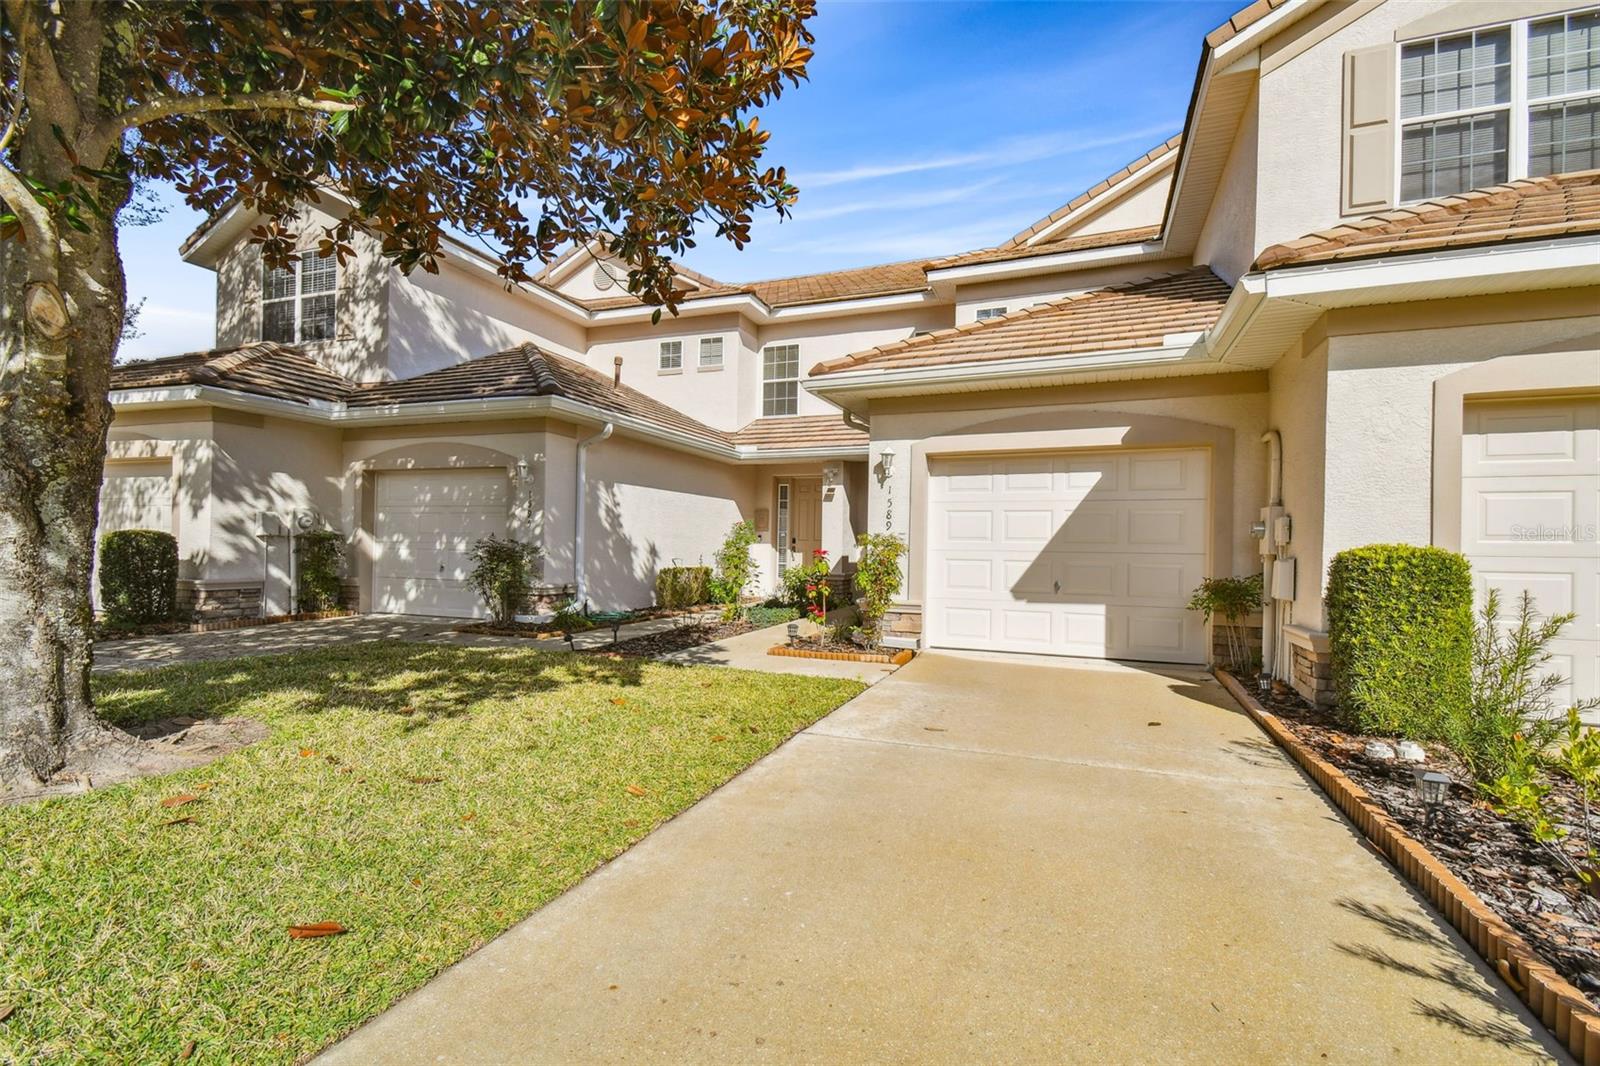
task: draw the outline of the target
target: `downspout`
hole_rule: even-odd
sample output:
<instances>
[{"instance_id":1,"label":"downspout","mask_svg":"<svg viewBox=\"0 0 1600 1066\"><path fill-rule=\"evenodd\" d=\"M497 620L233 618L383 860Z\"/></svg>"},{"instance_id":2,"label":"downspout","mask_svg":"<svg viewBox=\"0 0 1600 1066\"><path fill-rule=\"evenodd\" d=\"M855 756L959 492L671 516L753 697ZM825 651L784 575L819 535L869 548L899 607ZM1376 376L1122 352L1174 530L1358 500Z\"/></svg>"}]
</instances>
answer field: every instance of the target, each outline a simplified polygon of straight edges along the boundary
<instances>
[{"instance_id":1,"label":"downspout","mask_svg":"<svg viewBox=\"0 0 1600 1066\"><path fill-rule=\"evenodd\" d=\"M1277 606L1272 596L1274 566L1276 558L1276 547L1274 543L1273 518L1282 508L1282 445L1280 432L1274 429L1264 433L1260 440L1268 445L1269 477L1269 505L1263 512L1264 530L1261 547L1263 588L1262 611L1262 672L1264 685L1277 674L1278 635L1276 629Z\"/></svg>"},{"instance_id":2,"label":"downspout","mask_svg":"<svg viewBox=\"0 0 1600 1066\"><path fill-rule=\"evenodd\" d=\"M587 608L587 591L584 566L586 523L586 458L589 447L607 440L614 432L614 424L608 422L595 434L578 442L576 456L574 571L574 604L579 611Z\"/></svg>"}]
</instances>

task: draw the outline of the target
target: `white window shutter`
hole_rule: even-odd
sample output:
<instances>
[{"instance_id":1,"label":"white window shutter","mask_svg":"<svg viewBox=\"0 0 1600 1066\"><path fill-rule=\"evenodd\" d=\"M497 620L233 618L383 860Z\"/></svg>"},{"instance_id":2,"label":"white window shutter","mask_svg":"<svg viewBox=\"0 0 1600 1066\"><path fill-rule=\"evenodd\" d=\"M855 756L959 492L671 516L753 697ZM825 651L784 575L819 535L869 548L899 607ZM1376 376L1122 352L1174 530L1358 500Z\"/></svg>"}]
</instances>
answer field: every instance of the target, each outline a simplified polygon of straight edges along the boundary
<instances>
[{"instance_id":1,"label":"white window shutter","mask_svg":"<svg viewBox=\"0 0 1600 1066\"><path fill-rule=\"evenodd\" d=\"M1395 122L1394 45L1385 44L1346 53L1344 67L1343 118L1343 165L1341 206L1343 213L1374 212L1392 205L1394 179Z\"/></svg>"}]
</instances>

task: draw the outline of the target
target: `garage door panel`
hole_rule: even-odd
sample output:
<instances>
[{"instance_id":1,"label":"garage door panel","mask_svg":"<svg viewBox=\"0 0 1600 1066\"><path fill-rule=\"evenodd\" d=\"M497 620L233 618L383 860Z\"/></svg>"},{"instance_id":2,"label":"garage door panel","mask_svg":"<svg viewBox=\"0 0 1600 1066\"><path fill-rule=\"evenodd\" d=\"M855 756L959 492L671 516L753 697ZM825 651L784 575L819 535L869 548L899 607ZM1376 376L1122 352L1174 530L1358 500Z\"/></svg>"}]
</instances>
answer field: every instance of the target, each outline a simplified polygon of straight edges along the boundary
<instances>
[{"instance_id":1,"label":"garage door panel","mask_svg":"<svg viewBox=\"0 0 1600 1066\"><path fill-rule=\"evenodd\" d=\"M375 539L378 550L374 565L374 601L378 611L472 617L481 616L485 610L467 580L472 568L470 553L478 539L507 535L509 484L506 475L498 470L461 470L445 472L400 472L380 474L376 490Z\"/></svg>"},{"instance_id":2,"label":"garage door panel","mask_svg":"<svg viewBox=\"0 0 1600 1066\"><path fill-rule=\"evenodd\" d=\"M1462 549L1472 563L1479 606L1490 588L1500 593L1502 621L1513 619L1522 591L1530 593L1541 616L1576 611L1577 617L1551 646L1554 657L1546 669L1569 678L1559 702L1600 695L1600 500L1600 398L1531 401L1498 401L1467 404L1464 414L1462 501Z\"/></svg>"},{"instance_id":3,"label":"garage door panel","mask_svg":"<svg viewBox=\"0 0 1600 1066\"><path fill-rule=\"evenodd\" d=\"M1204 662L1203 625L1197 615L1184 609L1190 592L1204 576L1207 541L1206 452L1174 451L1155 453L1076 453L1014 462L999 459L934 461L930 481L928 640L931 646ZM1047 466L1052 474L1048 492L1041 474Z\"/></svg>"}]
</instances>

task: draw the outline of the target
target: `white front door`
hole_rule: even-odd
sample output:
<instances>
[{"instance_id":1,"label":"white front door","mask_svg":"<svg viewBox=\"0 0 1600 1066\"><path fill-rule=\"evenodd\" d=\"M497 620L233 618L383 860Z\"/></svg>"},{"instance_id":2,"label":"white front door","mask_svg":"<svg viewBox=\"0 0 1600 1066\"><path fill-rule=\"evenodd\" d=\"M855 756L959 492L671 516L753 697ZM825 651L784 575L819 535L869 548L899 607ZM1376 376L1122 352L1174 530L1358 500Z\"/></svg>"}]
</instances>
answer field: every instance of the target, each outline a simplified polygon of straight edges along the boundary
<instances>
[{"instance_id":1,"label":"white front door","mask_svg":"<svg viewBox=\"0 0 1600 1066\"><path fill-rule=\"evenodd\" d=\"M467 580L472 567L470 553L476 541L490 536L507 537L509 489L508 476L501 470L454 470L446 471L381 473L376 480L374 591L374 609L379 612L470 617L481 617L487 612Z\"/></svg>"},{"instance_id":2,"label":"white front door","mask_svg":"<svg viewBox=\"0 0 1600 1066\"><path fill-rule=\"evenodd\" d=\"M926 621L929 645L939 647L1194 663L1206 662L1204 627L1198 614L1184 608L1192 591L1205 576L1208 538L1208 454L1204 451L1123 451L938 459L930 466Z\"/></svg>"},{"instance_id":3,"label":"white front door","mask_svg":"<svg viewBox=\"0 0 1600 1066\"><path fill-rule=\"evenodd\" d=\"M1512 617L1522 593L1527 590L1542 615L1578 613L1551 648L1554 656L1548 668L1569 679L1570 684L1556 695L1563 709L1571 700L1600 696L1600 397L1470 403L1464 413L1462 508L1462 551L1470 559L1480 604L1488 587L1500 592L1502 618Z\"/></svg>"}]
</instances>

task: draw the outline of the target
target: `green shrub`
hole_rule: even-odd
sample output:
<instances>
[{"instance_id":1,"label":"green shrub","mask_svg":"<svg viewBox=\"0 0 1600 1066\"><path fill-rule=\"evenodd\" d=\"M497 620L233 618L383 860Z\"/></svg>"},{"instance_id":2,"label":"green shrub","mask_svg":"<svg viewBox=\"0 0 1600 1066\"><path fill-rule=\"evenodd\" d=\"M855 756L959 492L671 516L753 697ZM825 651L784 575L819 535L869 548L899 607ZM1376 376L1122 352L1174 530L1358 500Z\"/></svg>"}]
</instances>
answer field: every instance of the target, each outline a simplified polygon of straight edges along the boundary
<instances>
[{"instance_id":1,"label":"green shrub","mask_svg":"<svg viewBox=\"0 0 1600 1066\"><path fill-rule=\"evenodd\" d=\"M733 526L714 557L715 574L710 583L710 597L713 602L735 605L756 576L756 565L749 551L757 541L758 535L752 522L740 521Z\"/></svg>"},{"instance_id":2,"label":"green shrub","mask_svg":"<svg viewBox=\"0 0 1600 1066\"><path fill-rule=\"evenodd\" d=\"M296 537L297 595L296 611L307 613L335 610L340 606L341 572L345 541L340 533L327 530L316 530Z\"/></svg>"},{"instance_id":3,"label":"green shrub","mask_svg":"<svg viewBox=\"0 0 1600 1066\"><path fill-rule=\"evenodd\" d=\"M1520 598L1515 623L1507 627L1501 622L1499 593L1491 587L1477 618L1473 638L1471 695L1462 715L1452 723L1447 741L1480 781L1491 781L1514 772L1523 751L1544 751L1563 727L1553 695L1568 679L1545 668L1552 658L1549 646L1576 616L1571 613L1540 618L1533 600L1525 591ZM1571 709L1576 712L1590 710L1600 701L1585 699Z\"/></svg>"},{"instance_id":4,"label":"green shrub","mask_svg":"<svg viewBox=\"0 0 1600 1066\"><path fill-rule=\"evenodd\" d=\"M806 587L812 582L812 576L807 567L795 565L783 571L780 581L781 589L777 597L782 603L794 606L798 609L803 609L809 601L810 597Z\"/></svg>"},{"instance_id":5,"label":"green shrub","mask_svg":"<svg viewBox=\"0 0 1600 1066\"><path fill-rule=\"evenodd\" d=\"M1246 671L1253 665L1242 623L1249 614L1261 608L1263 596L1263 575L1258 572L1247 576L1230 578L1206 578L1193 593L1187 607L1201 612L1207 624L1217 617L1225 633L1229 654L1228 668L1236 673Z\"/></svg>"},{"instance_id":6,"label":"green shrub","mask_svg":"<svg viewBox=\"0 0 1600 1066\"><path fill-rule=\"evenodd\" d=\"M656 597L658 606L670 610L686 610L709 601L712 572L711 568L704 566L665 567L658 572L656 582Z\"/></svg>"},{"instance_id":7,"label":"green shrub","mask_svg":"<svg viewBox=\"0 0 1600 1066\"><path fill-rule=\"evenodd\" d=\"M900 560L906 550L906 545L898 536L886 533L860 535L857 542L861 550L854 575L854 582L861 618L861 629L869 645L875 647L880 642L882 619L901 588Z\"/></svg>"},{"instance_id":8,"label":"green shrub","mask_svg":"<svg viewBox=\"0 0 1600 1066\"><path fill-rule=\"evenodd\" d=\"M1328 626L1338 713L1348 728L1361 732L1425 739L1446 739L1452 723L1464 713L1470 696L1472 667L1472 590L1469 564L1463 556L1437 548L1397 544L1367 546L1338 553L1330 564L1327 595Z\"/></svg>"},{"instance_id":9,"label":"green shrub","mask_svg":"<svg viewBox=\"0 0 1600 1066\"><path fill-rule=\"evenodd\" d=\"M799 609L791 606L776 606L758 605L744 608L744 616L753 626L764 627L788 622L797 619L800 615Z\"/></svg>"},{"instance_id":10,"label":"green shrub","mask_svg":"<svg viewBox=\"0 0 1600 1066\"><path fill-rule=\"evenodd\" d=\"M176 615L176 585L178 573L178 553L176 538L168 532L140 529L128 529L105 533L100 537L98 573L101 607L113 623L120 625L141 625L173 621Z\"/></svg>"},{"instance_id":11,"label":"green shrub","mask_svg":"<svg viewBox=\"0 0 1600 1066\"><path fill-rule=\"evenodd\" d=\"M593 622L583 613L575 599L569 598L555 605L551 626L565 633L574 633L583 632L595 627Z\"/></svg>"},{"instance_id":12,"label":"green shrub","mask_svg":"<svg viewBox=\"0 0 1600 1066\"><path fill-rule=\"evenodd\" d=\"M495 625L508 626L513 624L532 587L532 579L540 552L537 547L510 540L503 540L492 536L476 542L471 553L473 567L468 580L486 605Z\"/></svg>"}]
</instances>

